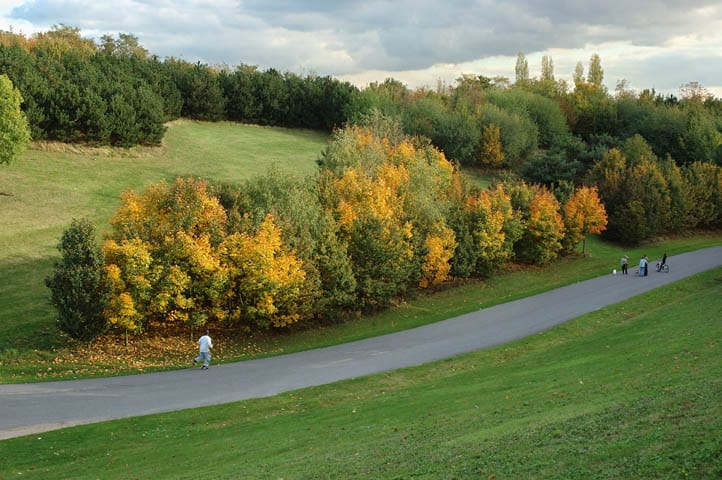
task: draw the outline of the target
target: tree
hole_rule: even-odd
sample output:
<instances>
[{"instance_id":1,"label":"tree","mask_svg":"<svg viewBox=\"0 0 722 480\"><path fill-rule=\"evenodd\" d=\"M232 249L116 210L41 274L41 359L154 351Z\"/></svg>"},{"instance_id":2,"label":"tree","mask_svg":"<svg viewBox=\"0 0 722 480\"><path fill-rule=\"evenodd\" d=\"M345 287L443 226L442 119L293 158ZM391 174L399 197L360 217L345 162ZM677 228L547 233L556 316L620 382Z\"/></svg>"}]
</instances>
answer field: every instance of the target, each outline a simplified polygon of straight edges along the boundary
<instances>
[{"instance_id":1,"label":"tree","mask_svg":"<svg viewBox=\"0 0 722 480\"><path fill-rule=\"evenodd\" d=\"M483 276L487 276L499 270L504 262L512 258L514 243L520 238L521 232L518 215L513 210L510 197L505 191L503 185L499 184L492 190L485 190L477 196L471 196L464 207L467 214L467 222L473 242L470 246L469 252L473 252L473 273ZM458 253L466 254L457 249Z\"/></svg>"},{"instance_id":2,"label":"tree","mask_svg":"<svg viewBox=\"0 0 722 480\"><path fill-rule=\"evenodd\" d=\"M553 81L555 80L554 75L554 70L553 61L551 57L544 55L541 61L541 80Z\"/></svg>"},{"instance_id":3,"label":"tree","mask_svg":"<svg viewBox=\"0 0 722 480\"><path fill-rule=\"evenodd\" d=\"M16 158L22 151L30 139L30 132L27 120L21 109L22 97L18 90L14 87L7 75L3 74L0 77L0 164L8 164Z\"/></svg>"},{"instance_id":4,"label":"tree","mask_svg":"<svg viewBox=\"0 0 722 480\"><path fill-rule=\"evenodd\" d=\"M230 284L224 299L229 321L237 324L245 322L247 326L266 328L274 327L281 328L297 322L302 316L305 275L301 262L289 248L283 244L280 230L275 224L273 215L268 214L255 234L240 233L229 235L219 247L220 258L228 273L228 280Z\"/></svg>"},{"instance_id":5,"label":"tree","mask_svg":"<svg viewBox=\"0 0 722 480\"><path fill-rule=\"evenodd\" d=\"M206 183L192 178L184 179L179 178L171 186L163 182L149 188L141 195L130 192L122 194L122 202L111 219L112 232L104 245L108 275L113 285L113 293L107 313L111 323L129 331L140 331L152 321L171 324L178 323L197 326L225 316L220 307L225 281L225 273L218 260L217 247L225 237L227 220L225 212L217 199L209 194Z\"/></svg>"},{"instance_id":6,"label":"tree","mask_svg":"<svg viewBox=\"0 0 722 480\"><path fill-rule=\"evenodd\" d=\"M522 52L518 52L517 57L515 71L516 84L520 86L525 85L529 83L529 71L528 62L525 56Z\"/></svg>"},{"instance_id":7,"label":"tree","mask_svg":"<svg viewBox=\"0 0 722 480\"><path fill-rule=\"evenodd\" d=\"M590 234L599 234L606 229L607 221L607 216L605 208L600 199L596 187L588 187L584 186L575 190L573 194L565 204L563 209L564 215L565 236L562 242L564 251L569 252L573 251L574 247L581 241L583 242L582 253L585 253L585 243L586 237Z\"/></svg>"},{"instance_id":8,"label":"tree","mask_svg":"<svg viewBox=\"0 0 722 480\"><path fill-rule=\"evenodd\" d=\"M594 53L590 58L588 71L587 82L598 87L602 87L604 72L602 68L600 58L598 54Z\"/></svg>"},{"instance_id":9,"label":"tree","mask_svg":"<svg viewBox=\"0 0 722 480\"><path fill-rule=\"evenodd\" d=\"M560 206L556 198L546 187L535 185L530 186L522 181L510 183L504 186L509 192L514 209L520 212L523 225L523 233L514 246L515 255L523 261L543 265L555 259L562 248L561 241L564 235L564 227L562 218L559 212Z\"/></svg>"},{"instance_id":10,"label":"tree","mask_svg":"<svg viewBox=\"0 0 722 480\"><path fill-rule=\"evenodd\" d=\"M422 288L427 288L440 284L448 279L451 266L450 262L456 247L456 243L453 230L443 225L439 225L437 231L427 236L425 242L425 247L427 252L423 259L422 270L422 275L419 285Z\"/></svg>"},{"instance_id":11,"label":"tree","mask_svg":"<svg viewBox=\"0 0 722 480\"><path fill-rule=\"evenodd\" d=\"M54 263L54 273L45 280L46 285L51 291L51 302L57 310L57 324L60 330L76 339L86 341L92 340L107 330L109 324L103 313L110 299L111 286L104 274L104 256L102 251L96 244L96 234L94 226L87 220L74 220L63 234L57 247L63 257Z\"/></svg>"},{"instance_id":12,"label":"tree","mask_svg":"<svg viewBox=\"0 0 722 480\"><path fill-rule=\"evenodd\" d=\"M504 158L504 154L501 142L501 135L499 127L492 123L491 123L483 128L481 139L481 147L480 160L482 165L493 168L498 168L503 164Z\"/></svg>"},{"instance_id":13,"label":"tree","mask_svg":"<svg viewBox=\"0 0 722 480\"><path fill-rule=\"evenodd\" d=\"M686 188L686 192L690 208L688 225L693 228L698 227L714 228L722 225L722 168L713 164L702 162L695 162L684 167L683 171Z\"/></svg>"},{"instance_id":14,"label":"tree","mask_svg":"<svg viewBox=\"0 0 722 480\"><path fill-rule=\"evenodd\" d=\"M584 68L582 62L577 62L575 69L573 73L573 79L575 86L577 86L581 85L584 81Z\"/></svg>"}]
</instances>

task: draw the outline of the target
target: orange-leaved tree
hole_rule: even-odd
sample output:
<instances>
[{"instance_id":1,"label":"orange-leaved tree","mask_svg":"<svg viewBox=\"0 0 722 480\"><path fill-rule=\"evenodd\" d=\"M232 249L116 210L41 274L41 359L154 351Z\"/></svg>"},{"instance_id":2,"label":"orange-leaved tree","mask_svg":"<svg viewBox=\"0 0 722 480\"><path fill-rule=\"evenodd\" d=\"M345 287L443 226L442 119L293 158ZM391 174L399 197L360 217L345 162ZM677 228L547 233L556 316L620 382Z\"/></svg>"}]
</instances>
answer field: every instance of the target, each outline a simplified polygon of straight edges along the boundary
<instances>
[{"instance_id":1,"label":"orange-leaved tree","mask_svg":"<svg viewBox=\"0 0 722 480\"><path fill-rule=\"evenodd\" d=\"M546 187L538 185L528 185L522 181L505 186L511 191L512 203L521 214L523 226L523 232L520 239L515 245L515 252L518 258L524 261L541 265L548 263L557 257L562 248L561 241L564 235L564 225L560 212L560 206L558 200Z\"/></svg>"},{"instance_id":2,"label":"orange-leaved tree","mask_svg":"<svg viewBox=\"0 0 722 480\"><path fill-rule=\"evenodd\" d=\"M583 242L582 249L583 254L585 251L585 241L588 234L599 234L606 229L607 221L607 214L604 206L599 197L596 187L581 186L576 189L565 204L563 209L564 213L564 220L565 234L562 242L564 251L568 253L573 251L576 245L581 241Z\"/></svg>"}]
</instances>

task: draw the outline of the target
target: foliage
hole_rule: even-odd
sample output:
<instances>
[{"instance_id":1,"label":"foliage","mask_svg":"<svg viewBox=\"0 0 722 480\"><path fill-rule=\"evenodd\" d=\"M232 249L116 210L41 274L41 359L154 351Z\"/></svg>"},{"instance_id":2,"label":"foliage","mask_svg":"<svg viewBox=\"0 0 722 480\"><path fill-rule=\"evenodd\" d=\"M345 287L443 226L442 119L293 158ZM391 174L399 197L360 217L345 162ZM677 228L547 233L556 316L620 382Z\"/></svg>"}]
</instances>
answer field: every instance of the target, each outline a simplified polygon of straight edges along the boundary
<instances>
[{"instance_id":1,"label":"foliage","mask_svg":"<svg viewBox=\"0 0 722 480\"><path fill-rule=\"evenodd\" d=\"M573 183L578 176L581 166L580 162L572 159L562 150L554 149L536 154L526 163L522 171L523 178L530 182L544 184L550 187L561 182L569 182Z\"/></svg>"},{"instance_id":2,"label":"foliage","mask_svg":"<svg viewBox=\"0 0 722 480\"><path fill-rule=\"evenodd\" d=\"M285 327L298 321L302 315L305 273L300 260L282 244L280 229L275 225L273 216L268 214L255 234L238 233L228 236L219 247L219 254L221 261L227 268L229 285L225 291L224 306L228 313L228 322L264 328L277 327Z\"/></svg>"},{"instance_id":3,"label":"foliage","mask_svg":"<svg viewBox=\"0 0 722 480\"><path fill-rule=\"evenodd\" d=\"M592 234L596 235L602 232L606 229L607 221L607 216L605 208L600 199L596 187L589 187L583 186L576 189L564 205L563 210L563 216L565 232L562 243L564 251L568 253L572 251L579 242L585 240L588 235ZM584 247L582 251L584 254Z\"/></svg>"},{"instance_id":4,"label":"foliage","mask_svg":"<svg viewBox=\"0 0 722 480\"><path fill-rule=\"evenodd\" d=\"M530 118L526 115L503 109L491 103L487 103L482 108L480 113L483 125L494 124L499 127L501 134L501 141L507 165L514 166L522 164L538 148L538 128Z\"/></svg>"},{"instance_id":5,"label":"foliage","mask_svg":"<svg viewBox=\"0 0 722 480\"><path fill-rule=\"evenodd\" d=\"M684 184L686 188L686 198L689 209L688 226L693 227L719 228L722 224L722 167L702 162L695 162L683 168Z\"/></svg>"},{"instance_id":6,"label":"foliage","mask_svg":"<svg viewBox=\"0 0 722 480\"><path fill-rule=\"evenodd\" d=\"M451 260L456 247L456 243L453 230L444 225L440 225L437 232L428 235L425 240L424 246L427 253L424 257L421 269L421 278L418 283L421 288L429 288L440 284L448 279L451 269Z\"/></svg>"},{"instance_id":7,"label":"foliage","mask_svg":"<svg viewBox=\"0 0 722 480\"><path fill-rule=\"evenodd\" d=\"M51 302L57 310L57 324L59 329L73 338L85 341L91 340L104 333L108 327L108 322L103 314L110 297L110 285L103 271L104 259L103 253L97 245L95 227L86 219L73 221L68 229L63 234L57 247L61 254L61 260L55 262L53 274L46 278L45 282L51 293Z\"/></svg>"},{"instance_id":8,"label":"foliage","mask_svg":"<svg viewBox=\"0 0 722 480\"><path fill-rule=\"evenodd\" d=\"M482 131L480 161L481 165L493 168L498 168L503 164L504 158L504 154L501 143L501 135L499 127L492 123L484 127Z\"/></svg>"},{"instance_id":9,"label":"foliage","mask_svg":"<svg viewBox=\"0 0 722 480\"><path fill-rule=\"evenodd\" d=\"M564 234L564 227L562 218L559 212L560 208L559 202L546 187L535 185L528 185L522 181L504 185L509 192L513 208L519 212L524 231L518 241L514 245L514 252L517 258L526 262L542 265L549 263L557 257L562 248L562 241Z\"/></svg>"},{"instance_id":10,"label":"foliage","mask_svg":"<svg viewBox=\"0 0 722 480\"><path fill-rule=\"evenodd\" d=\"M223 318L226 314L219 308L225 284L225 272L221 267L214 250L225 237L226 214L216 199L208 194L206 182L180 178L171 185L162 182L147 189L142 195L127 191L122 197L122 202L111 220L112 232L104 247L108 260L106 268L114 286L114 293L108 313L111 323L131 331L140 331L151 321L171 324L204 325L209 318Z\"/></svg>"},{"instance_id":11,"label":"foliage","mask_svg":"<svg viewBox=\"0 0 722 480\"><path fill-rule=\"evenodd\" d=\"M22 102L22 98L19 92L13 85L9 78L4 74L0 74L0 164L9 163L17 157L30 139L30 134L27 121L20 107Z\"/></svg>"},{"instance_id":12,"label":"foliage","mask_svg":"<svg viewBox=\"0 0 722 480\"><path fill-rule=\"evenodd\" d=\"M492 190L487 190L469 198L465 210L470 235L473 240L471 247L471 253L473 257L473 273L482 276L488 276L499 271L502 265L514 256L514 244L520 239L522 231L519 215L513 210L510 196L506 193L503 185L499 184Z\"/></svg>"}]
</instances>

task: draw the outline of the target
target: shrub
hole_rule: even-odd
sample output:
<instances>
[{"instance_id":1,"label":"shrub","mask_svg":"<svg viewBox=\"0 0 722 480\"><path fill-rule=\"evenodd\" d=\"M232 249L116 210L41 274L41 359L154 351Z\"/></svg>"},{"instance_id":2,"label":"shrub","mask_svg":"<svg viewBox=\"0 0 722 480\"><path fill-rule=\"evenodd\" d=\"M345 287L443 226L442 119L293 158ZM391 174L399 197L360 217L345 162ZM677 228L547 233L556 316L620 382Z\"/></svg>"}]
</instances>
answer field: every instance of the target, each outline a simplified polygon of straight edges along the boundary
<instances>
[{"instance_id":1,"label":"shrub","mask_svg":"<svg viewBox=\"0 0 722 480\"><path fill-rule=\"evenodd\" d=\"M46 285L51 291L51 301L57 310L57 324L60 330L76 339L86 341L92 340L107 330L108 324L104 312L110 296L111 286L104 274L104 254L96 244L96 235L94 226L87 220L73 220L70 227L64 232L57 247L63 257L54 266L54 273L46 279Z\"/></svg>"}]
</instances>

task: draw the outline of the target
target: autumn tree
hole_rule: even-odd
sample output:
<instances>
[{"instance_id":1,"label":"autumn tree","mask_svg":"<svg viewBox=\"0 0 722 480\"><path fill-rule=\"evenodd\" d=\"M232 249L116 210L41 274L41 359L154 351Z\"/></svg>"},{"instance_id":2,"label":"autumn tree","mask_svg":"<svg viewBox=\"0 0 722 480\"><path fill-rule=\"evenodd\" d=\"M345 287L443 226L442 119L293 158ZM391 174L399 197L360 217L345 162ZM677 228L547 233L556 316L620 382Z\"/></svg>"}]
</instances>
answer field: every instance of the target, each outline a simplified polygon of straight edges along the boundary
<instances>
[{"instance_id":1,"label":"autumn tree","mask_svg":"<svg viewBox=\"0 0 722 480\"><path fill-rule=\"evenodd\" d=\"M493 168L498 168L503 164L504 158L504 154L501 142L501 133L499 127L492 123L491 123L483 128L481 139L481 147L480 160L482 165Z\"/></svg>"},{"instance_id":2,"label":"autumn tree","mask_svg":"<svg viewBox=\"0 0 722 480\"><path fill-rule=\"evenodd\" d=\"M514 256L514 245L520 238L522 232L519 215L513 210L511 198L506 192L503 184L498 184L494 189L486 190L468 198L465 208L465 221L468 226L471 242L468 253L457 249L457 253L461 254L462 258L471 254L473 262L473 273L480 276L487 276L500 270L503 264Z\"/></svg>"},{"instance_id":3,"label":"autumn tree","mask_svg":"<svg viewBox=\"0 0 722 480\"><path fill-rule=\"evenodd\" d=\"M563 210L563 215L565 231L562 243L564 252L571 253L577 244L582 241L582 253L584 253L586 237L590 234L599 234L606 229L607 221L606 209L600 200L596 187L589 187L583 186L576 189L564 205Z\"/></svg>"},{"instance_id":4,"label":"autumn tree","mask_svg":"<svg viewBox=\"0 0 722 480\"><path fill-rule=\"evenodd\" d=\"M371 129L355 126L339 130L320 161L323 181L321 195L322 203L334 213L341 236L348 243L348 254L352 261L360 306L368 310L384 307L394 297L402 294L416 284L430 286L445 279L455 242L447 223L449 205L448 192L458 174L443 154L423 140L413 141L402 136L392 136L396 141L377 136Z\"/></svg>"},{"instance_id":5,"label":"autumn tree","mask_svg":"<svg viewBox=\"0 0 722 480\"><path fill-rule=\"evenodd\" d=\"M511 198L514 209L519 211L523 228L523 232L520 239L514 244L514 250L516 257L523 261L543 265L555 259L562 248L562 241L564 234L564 226L562 218L559 212L560 206L555 196L545 187L537 185L527 185L523 180L504 184Z\"/></svg>"},{"instance_id":6,"label":"autumn tree","mask_svg":"<svg viewBox=\"0 0 722 480\"><path fill-rule=\"evenodd\" d=\"M229 284L223 299L223 305L227 312L227 322L247 327L274 328L286 327L299 321L304 313L302 309L307 303L303 302L305 273L302 267L302 263L283 243L280 229L275 225L273 215L268 214L256 233L236 233L227 237L219 247L220 260L227 270Z\"/></svg>"},{"instance_id":7,"label":"autumn tree","mask_svg":"<svg viewBox=\"0 0 722 480\"><path fill-rule=\"evenodd\" d=\"M207 183L190 178L185 179L180 178L170 185L164 182L152 186L143 193L125 192L121 199L122 203L111 219L112 230L104 246L107 259L106 271L113 284L113 293L107 313L111 323L131 332L140 331L154 322L195 326L205 324L210 318L222 319L225 313L220 307L226 279L215 250L225 237L226 215L218 200L207 192Z\"/></svg>"}]
</instances>

